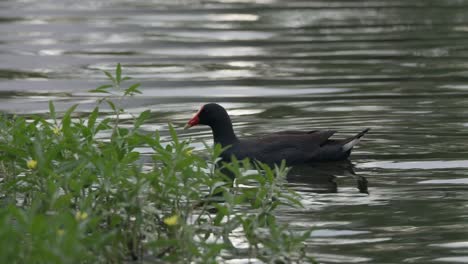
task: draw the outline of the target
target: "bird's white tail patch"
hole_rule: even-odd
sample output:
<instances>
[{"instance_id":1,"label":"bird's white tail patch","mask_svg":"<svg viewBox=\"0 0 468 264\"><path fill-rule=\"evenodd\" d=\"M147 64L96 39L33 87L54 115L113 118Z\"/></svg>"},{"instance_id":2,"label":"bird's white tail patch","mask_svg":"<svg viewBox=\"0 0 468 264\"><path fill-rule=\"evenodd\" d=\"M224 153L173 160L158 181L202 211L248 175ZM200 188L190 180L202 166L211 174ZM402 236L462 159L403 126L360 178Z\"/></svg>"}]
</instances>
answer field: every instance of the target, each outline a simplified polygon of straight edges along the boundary
<instances>
[{"instance_id":1,"label":"bird's white tail patch","mask_svg":"<svg viewBox=\"0 0 468 264\"><path fill-rule=\"evenodd\" d=\"M360 138L356 138L347 143L342 146L343 152L346 152L353 148L354 146L360 142Z\"/></svg>"}]
</instances>

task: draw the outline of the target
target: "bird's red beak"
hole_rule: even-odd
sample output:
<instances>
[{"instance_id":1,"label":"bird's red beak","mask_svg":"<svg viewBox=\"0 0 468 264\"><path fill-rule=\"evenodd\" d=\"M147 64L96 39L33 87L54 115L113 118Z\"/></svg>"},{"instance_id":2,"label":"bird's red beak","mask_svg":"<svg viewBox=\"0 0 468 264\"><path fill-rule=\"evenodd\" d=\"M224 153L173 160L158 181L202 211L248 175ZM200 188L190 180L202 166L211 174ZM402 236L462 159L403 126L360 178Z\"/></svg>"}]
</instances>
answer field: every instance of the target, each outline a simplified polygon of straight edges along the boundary
<instances>
[{"instance_id":1,"label":"bird's red beak","mask_svg":"<svg viewBox=\"0 0 468 264\"><path fill-rule=\"evenodd\" d=\"M199 118L198 116L202 109L201 107L198 112L192 117L184 127L184 129L187 129L191 127L199 124Z\"/></svg>"}]
</instances>

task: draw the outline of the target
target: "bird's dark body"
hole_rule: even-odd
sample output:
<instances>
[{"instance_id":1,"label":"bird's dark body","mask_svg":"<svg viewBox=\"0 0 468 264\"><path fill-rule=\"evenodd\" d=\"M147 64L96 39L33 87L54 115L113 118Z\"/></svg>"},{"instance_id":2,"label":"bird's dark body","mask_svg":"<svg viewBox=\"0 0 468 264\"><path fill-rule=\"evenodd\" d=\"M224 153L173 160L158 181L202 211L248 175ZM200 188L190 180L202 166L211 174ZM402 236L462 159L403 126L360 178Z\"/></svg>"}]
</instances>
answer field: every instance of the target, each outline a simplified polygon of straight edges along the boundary
<instances>
[{"instance_id":1,"label":"bird's dark body","mask_svg":"<svg viewBox=\"0 0 468 264\"><path fill-rule=\"evenodd\" d=\"M248 158L272 165L281 163L284 159L287 165L298 165L316 162L344 160L348 158L352 149L359 141L362 136L370 130L366 129L354 136L346 139L338 140L333 140L329 138L336 132L331 130L297 131L286 131L278 132L254 138L238 139L234 132L230 118L225 109L217 104L205 104L199 111L188 123L191 126L199 124L207 125L211 127L213 133L214 143L228 148L222 153L221 158L225 161L230 161L234 155L237 159Z\"/></svg>"},{"instance_id":2,"label":"bird's dark body","mask_svg":"<svg viewBox=\"0 0 468 264\"><path fill-rule=\"evenodd\" d=\"M230 161L233 154L238 159L248 158L272 165L273 164L280 164L282 160L286 161L287 165L295 165L323 161L334 161L343 160L349 157L351 151L340 151L344 142L329 139L336 131L321 131L297 132L285 131L259 137L242 139L230 146L222 155L223 161Z\"/></svg>"}]
</instances>

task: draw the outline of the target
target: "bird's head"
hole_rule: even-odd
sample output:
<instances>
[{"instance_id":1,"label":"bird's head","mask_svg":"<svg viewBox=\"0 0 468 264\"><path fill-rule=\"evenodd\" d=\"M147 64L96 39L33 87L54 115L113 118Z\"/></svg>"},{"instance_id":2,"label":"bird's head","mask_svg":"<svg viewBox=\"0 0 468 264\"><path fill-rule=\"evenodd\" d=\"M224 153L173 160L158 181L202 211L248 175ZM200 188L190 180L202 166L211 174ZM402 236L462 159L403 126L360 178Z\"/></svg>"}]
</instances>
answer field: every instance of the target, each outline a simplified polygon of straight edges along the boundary
<instances>
[{"instance_id":1,"label":"bird's head","mask_svg":"<svg viewBox=\"0 0 468 264\"><path fill-rule=\"evenodd\" d=\"M224 108L218 104L214 103L210 103L202 106L194 116L189 120L184 129L187 129L193 126L200 125L207 125L211 127L216 124L227 119L229 120L229 116Z\"/></svg>"}]
</instances>

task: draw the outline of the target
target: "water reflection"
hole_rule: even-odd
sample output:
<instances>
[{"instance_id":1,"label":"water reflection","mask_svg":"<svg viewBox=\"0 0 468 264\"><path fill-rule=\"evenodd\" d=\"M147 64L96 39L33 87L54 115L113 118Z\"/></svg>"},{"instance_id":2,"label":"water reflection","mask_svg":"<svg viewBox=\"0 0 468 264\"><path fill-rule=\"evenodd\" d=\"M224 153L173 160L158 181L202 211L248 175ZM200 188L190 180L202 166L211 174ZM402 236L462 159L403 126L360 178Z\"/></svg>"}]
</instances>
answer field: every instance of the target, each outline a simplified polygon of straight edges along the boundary
<instances>
[{"instance_id":1,"label":"water reflection","mask_svg":"<svg viewBox=\"0 0 468 264\"><path fill-rule=\"evenodd\" d=\"M290 185L294 186L295 190L310 191L318 193L336 193L340 190L336 180L337 177L350 177L354 179L356 187L360 193L364 193L369 194L367 186L368 186L368 182L366 178L355 173L354 165L351 161L347 160L345 161L321 163L293 167L289 173L287 179ZM308 186L304 189L299 186Z\"/></svg>"},{"instance_id":2,"label":"water reflection","mask_svg":"<svg viewBox=\"0 0 468 264\"><path fill-rule=\"evenodd\" d=\"M373 131L351 155L352 163L332 163L296 168L290 173L289 184L303 195L304 209L279 211L278 215L291 225L316 229L310 243L312 254L322 263L393 263L466 262L468 180L466 175L468 147L468 88L467 84L468 8L466 1L434 0L325 1L229 0L178 1L154 0L65 1L61 0L0 1L0 111L12 113L46 113L49 99L55 100L57 111L63 111L75 103L80 103L79 111L87 112L95 107L94 98L84 92L103 84L104 78L100 70L113 70L116 63L121 62L127 75L142 83L144 95L125 102L125 108L136 114L147 109L152 109L152 124L142 129L149 131L160 130L162 140L170 140L167 123L184 124L199 106L208 102L222 103L231 113L240 136L246 136L283 130L336 129L343 137L352 135L362 127L372 127ZM192 139L197 150L205 149L201 141L212 142L211 132L200 128L181 134L182 139ZM372 192L367 196L367 179L372 183Z\"/></svg>"}]
</instances>

